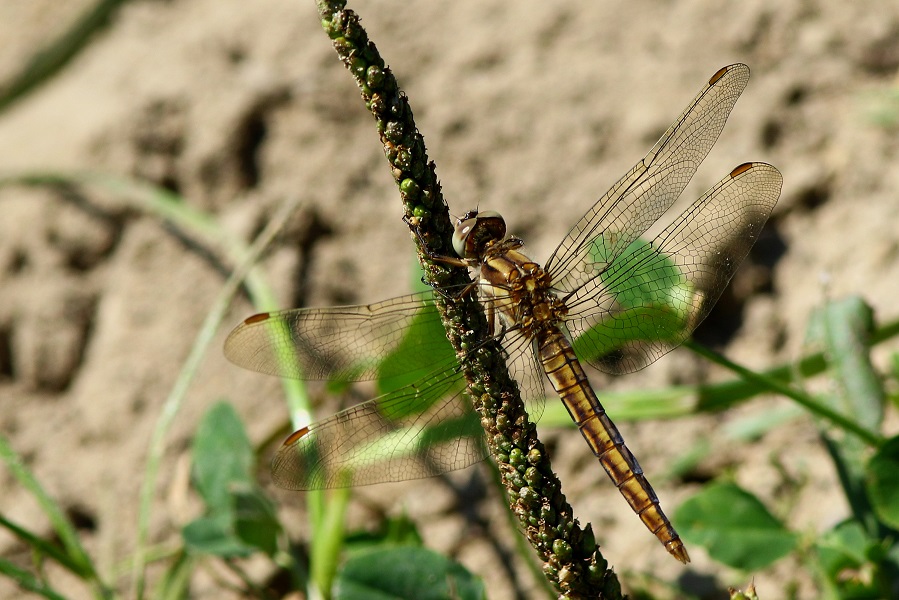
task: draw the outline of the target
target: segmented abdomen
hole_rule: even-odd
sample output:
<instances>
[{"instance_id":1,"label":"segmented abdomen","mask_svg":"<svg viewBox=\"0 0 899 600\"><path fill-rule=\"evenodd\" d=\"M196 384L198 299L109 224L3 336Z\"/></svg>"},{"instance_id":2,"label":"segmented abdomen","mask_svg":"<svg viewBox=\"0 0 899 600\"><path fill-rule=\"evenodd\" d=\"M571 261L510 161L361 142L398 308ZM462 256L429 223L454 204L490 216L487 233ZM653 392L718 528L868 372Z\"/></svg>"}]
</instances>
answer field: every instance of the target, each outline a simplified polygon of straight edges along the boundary
<instances>
[{"instance_id":1,"label":"segmented abdomen","mask_svg":"<svg viewBox=\"0 0 899 600\"><path fill-rule=\"evenodd\" d=\"M617 428L607 415L592 389L588 380L570 344L558 327L545 327L537 331L536 337L540 360L551 382L583 436L603 467L633 510L673 556L685 564L690 560L684 545L661 508L657 497L634 456L626 446Z\"/></svg>"}]
</instances>

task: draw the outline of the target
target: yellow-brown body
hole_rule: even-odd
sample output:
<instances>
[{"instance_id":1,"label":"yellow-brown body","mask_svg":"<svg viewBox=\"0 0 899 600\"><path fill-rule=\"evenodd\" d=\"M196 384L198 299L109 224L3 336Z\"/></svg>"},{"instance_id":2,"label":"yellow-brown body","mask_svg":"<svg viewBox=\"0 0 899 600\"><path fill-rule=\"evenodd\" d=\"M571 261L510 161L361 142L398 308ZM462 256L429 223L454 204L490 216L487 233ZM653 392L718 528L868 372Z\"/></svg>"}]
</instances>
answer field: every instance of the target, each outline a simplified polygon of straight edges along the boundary
<instances>
[{"instance_id":1,"label":"yellow-brown body","mask_svg":"<svg viewBox=\"0 0 899 600\"><path fill-rule=\"evenodd\" d=\"M675 558L685 563L690 562L687 550L659 505L659 500L636 459L625 444L617 428L605 412L575 354L571 344L559 326L566 316L567 310L562 300L553 292L551 278L545 270L520 251L521 241L512 238L484 244L478 270L489 318L498 315L505 329L518 328L529 339L535 341L539 360L549 380L596 457L635 513Z\"/></svg>"}]
</instances>

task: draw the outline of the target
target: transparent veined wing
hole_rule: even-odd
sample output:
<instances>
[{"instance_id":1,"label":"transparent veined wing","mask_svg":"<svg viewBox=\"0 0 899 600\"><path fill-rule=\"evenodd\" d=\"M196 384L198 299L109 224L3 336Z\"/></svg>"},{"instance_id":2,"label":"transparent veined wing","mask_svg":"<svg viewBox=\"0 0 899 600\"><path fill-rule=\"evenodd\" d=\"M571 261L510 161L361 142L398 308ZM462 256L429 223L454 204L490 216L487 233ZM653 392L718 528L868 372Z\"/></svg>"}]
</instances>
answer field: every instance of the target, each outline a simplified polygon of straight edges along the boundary
<instances>
[{"instance_id":1,"label":"transparent veined wing","mask_svg":"<svg viewBox=\"0 0 899 600\"><path fill-rule=\"evenodd\" d=\"M574 226L544 265L553 276L554 287L566 294L589 282L606 265L591 263L591 256L597 243L603 244L605 260L612 261L627 248L675 202L718 138L732 109L748 82L750 70L745 64L735 64L718 70L663 135L647 155L616 183L605 194Z\"/></svg>"},{"instance_id":2,"label":"transparent veined wing","mask_svg":"<svg viewBox=\"0 0 899 600\"><path fill-rule=\"evenodd\" d=\"M225 342L224 351L227 358L239 366L262 373L299 379L350 381L397 378L404 375L427 373L442 364L454 364L454 353L448 341L431 290L394 298L373 304L323 308L305 308L258 314L250 317L232 331Z\"/></svg>"},{"instance_id":3,"label":"transparent veined wing","mask_svg":"<svg viewBox=\"0 0 899 600\"><path fill-rule=\"evenodd\" d=\"M630 372L644 367L684 341L709 312L759 235L780 195L783 177L773 166L763 163L746 163L737 167L700 197L651 242L637 240L567 297L568 315L566 325L574 338L575 351L581 359L606 372L617 373ZM584 259L584 268L608 262L602 254L608 250L600 241L591 250L592 258Z\"/></svg>"},{"instance_id":4,"label":"transparent veined wing","mask_svg":"<svg viewBox=\"0 0 899 600\"><path fill-rule=\"evenodd\" d=\"M426 477L468 466L486 457L482 428L463 391L464 381L457 366L437 371L415 383L351 407L296 432L285 441L272 463L273 477L278 486L297 490L353 486Z\"/></svg>"},{"instance_id":5,"label":"transparent veined wing","mask_svg":"<svg viewBox=\"0 0 899 600\"><path fill-rule=\"evenodd\" d=\"M447 364L414 382L342 411L297 431L286 440L273 461L273 478L279 486L296 490L354 486L427 477L475 464L487 456L480 419L464 391L465 382L458 364ZM529 405L529 410L539 414L543 408L544 383L531 349L531 342L518 332L508 332L502 341L510 369Z\"/></svg>"}]
</instances>

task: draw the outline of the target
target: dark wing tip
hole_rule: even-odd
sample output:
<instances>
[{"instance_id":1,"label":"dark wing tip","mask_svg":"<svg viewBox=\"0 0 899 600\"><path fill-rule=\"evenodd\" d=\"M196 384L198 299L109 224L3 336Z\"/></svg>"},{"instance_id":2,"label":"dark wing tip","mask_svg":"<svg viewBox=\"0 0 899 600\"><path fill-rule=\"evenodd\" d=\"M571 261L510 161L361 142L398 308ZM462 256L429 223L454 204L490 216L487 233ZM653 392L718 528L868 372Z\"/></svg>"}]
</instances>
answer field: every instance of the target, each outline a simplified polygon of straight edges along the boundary
<instances>
[{"instance_id":1,"label":"dark wing tip","mask_svg":"<svg viewBox=\"0 0 899 600\"><path fill-rule=\"evenodd\" d=\"M245 319L243 323L246 325L250 325L264 321L269 319L272 314L268 312L253 315Z\"/></svg>"},{"instance_id":2,"label":"dark wing tip","mask_svg":"<svg viewBox=\"0 0 899 600\"><path fill-rule=\"evenodd\" d=\"M709 80L707 85L712 86L716 83L727 73L731 71L738 70L744 70L749 71L748 66L742 63L737 63L720 68Z\"/></svg>"},{"instance_id":3,"label":"dark wing tip","mask_svg":"<svg viewBox=\"0 0 899 600\"><path fill-rule=\"evenodd\" d=\"M735 178L745 172L753 168L755 163L748 162L737 166L731 171L730 176L731 178Z\"/></svg>"},{"instance_id":4,"label":"dark wing tip","mask_svg":"<svg viewBox=\"0 0 899 600\"><path fill-rule=\"evenodd\" d=\"M309 434L309 427L304 427L296 431L286 438L282 445L282 449L291 446L299 440Z\"/></svg>"}]
</instances>

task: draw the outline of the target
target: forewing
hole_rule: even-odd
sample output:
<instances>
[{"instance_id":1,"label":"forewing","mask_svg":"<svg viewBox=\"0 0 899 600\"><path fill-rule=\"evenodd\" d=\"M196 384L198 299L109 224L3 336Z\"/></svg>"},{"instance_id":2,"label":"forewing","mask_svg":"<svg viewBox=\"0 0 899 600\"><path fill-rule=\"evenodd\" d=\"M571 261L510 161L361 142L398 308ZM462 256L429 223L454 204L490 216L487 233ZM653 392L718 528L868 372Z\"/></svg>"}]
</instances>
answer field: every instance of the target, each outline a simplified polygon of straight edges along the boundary
<instances>
[{"instance_id":1,"label":"forewing","mask_svg":"<svg viewBox=\"0 0 899 600\"><path fill-rule=\"evenodd\" d=\"M464 381L457 367L437 371L413 384L347 409L295 433L286 441L275 457L272 467L274 480L281 487L298 490L354 486L427 477L468 466L485 458L487 453L479 420L463 391Z\"/></svg>"},{"instance_id":2,"label":"forewing","mask_svg":"<svg viewBox=\"0 0 899 600\"><path fill-rule=\"evenodd\" d=\"M464 379L455 360L443 363L443 367L416 381L343 411L298 431L287 439L273 461L273 478L280 487L299 490L362 485L427 477L468 466L485 458L487 454L480 421L464 390ZM499 333L510 373L515 379L532 420L538 420L542 413L545 401L545 378L539 369L533 349L533 343L517 327Z\"/></svg>"},{"instance_id":3,"label":"forewing","mask_svg":"<svg viewBox=\"0 0 899 600\"><path fill-rule=\"evenodd\" d=\"M546 384L547 380L537 360L535 340L529 339L516 329L507 333L503 337L502 343L507 355L507 364L510 375L515 379L519 388L520 395L532 422L537 422L543 414L547 393Z\"/></svg>"},{"instance_id":4,"label":"forewing","mask_svg":"<svg viewBox=\"0 0 899 600\"><path fill-rule=\"evenodd\" d=\"M736 64L720 69L668 129L648 154L623 177L580 219L546 263L546 270L551 274L555 287L565 292L576 290L605 266L593 263L592 254L597 244L602 245L605 259L612 262L674 203L718 138L733 107L748 82L749 70L746 65Z\"/></svg>"},{"instance_id":5,"label":"forewing","mask_svg":"<svg viewBox=\"0 0 899 600\"><path fill-rule=\"evenodd\" d=\"M569 313L566 323L573 337L576 355L600 369L612 373L630 372L644 367L684 341L709 312L755 241L779 197L782 184L781 174L773 166L763 163L747 163L736 168L697 200L650 243L637 240L607 268L594 273L591 279L565 298ZM588 270L596 261L588 261L582 266Z\"/></svg>"},{"instance_id":6,"label":"forewing","mask_svg":"<svg viewBox=\"0 0 899 600\"><path fill-rule=\"evenodd\" d=\"M429 372L438 364L451 363L454 355L434 303L433 291L393 298L376 304L326 308L306 308L259 314L248 318L231 332L225 343L224 352L230 361L244 368L272 375L311 380L320 379L346 381L391 378L410 373Z\"/></svg>"}]
</instances>

